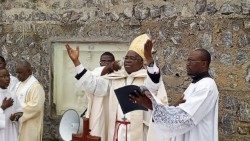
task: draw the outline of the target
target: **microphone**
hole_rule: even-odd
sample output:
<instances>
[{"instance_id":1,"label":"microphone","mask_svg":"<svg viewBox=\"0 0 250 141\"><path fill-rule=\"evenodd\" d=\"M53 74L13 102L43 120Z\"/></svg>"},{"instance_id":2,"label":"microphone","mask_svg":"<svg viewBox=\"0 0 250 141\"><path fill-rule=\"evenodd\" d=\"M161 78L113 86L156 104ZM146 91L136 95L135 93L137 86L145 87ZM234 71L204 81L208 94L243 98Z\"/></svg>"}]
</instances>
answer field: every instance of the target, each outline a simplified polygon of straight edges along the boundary
<instances>
[{"instance_id":1,"label":"microphone","mask_svg":"<svg viewBox=\"0 0 250 141\"><path fill-rule=\"evenodd\" d=\"M87 110L87 107L83 113L82 113L80 117L83 117L85 114Z\"/></svg>"}]
</instances>

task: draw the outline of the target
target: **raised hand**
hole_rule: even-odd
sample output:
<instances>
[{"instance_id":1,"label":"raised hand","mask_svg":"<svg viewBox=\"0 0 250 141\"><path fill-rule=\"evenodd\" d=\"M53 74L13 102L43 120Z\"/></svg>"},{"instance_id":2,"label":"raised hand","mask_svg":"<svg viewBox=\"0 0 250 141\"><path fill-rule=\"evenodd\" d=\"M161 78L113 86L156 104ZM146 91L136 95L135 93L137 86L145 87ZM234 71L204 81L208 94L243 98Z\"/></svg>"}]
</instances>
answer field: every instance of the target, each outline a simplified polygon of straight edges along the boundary
<instances>
[{"instance_id":1,"label":"raised hand","mask_svg":"<svg viewBox=\"0 0 250 141\"><path fill-rule=\"evenodd\" d=\"M104 68L102 71L101 76L107 74L109 74L115 71L119 71L117 70L121 69L121 67L119 63L119 61L115 61L106 66Z\"/></svg>"},{"instance_id":2,"label":"raised hand","mask_svg":"<svg viewBox=\"0 0 250 141\"><path fill-rule=\"evenodd\" d=\"M4 110L12 106L14 101L12 98L8 98L7 100L7 97L5 97L2 102L1 108Z\"/></svg>"},{"instance_id":3,"label":"raised hand","mask_svg":"<svg viewBox=\"0 0 250 141\"><path fill-rule=\"evenodd\" d=\"M112 69L112 70L117 71L120 69L121 69L121 67L119 63L119 61L115 61L111 63Z\"/></svg>"},{"instance_id":4,"label":"raised hand","mask_svg":"<svg viewBox=\"0 0 250 141\"><path fill-rule=\"evenodd\" d=\"M79 56L79 47L76 47L76 49L72 49L69 45L70 44L66 44L65 46L67 50L68 55L74 64L76 66L80 65Z\"/></svg>"},{"instance_id":5,"label":"raised hand","mask_svg":"<svg viewBox=\"0 0 250 141\"><path fill-rule=\"evenodd\" d=\"M153 59L152 50L154 41L148 40L147 40L144 46L144 54L147 64L147 65L153 62L154 60Z\"/></svg>"}]
</instances>

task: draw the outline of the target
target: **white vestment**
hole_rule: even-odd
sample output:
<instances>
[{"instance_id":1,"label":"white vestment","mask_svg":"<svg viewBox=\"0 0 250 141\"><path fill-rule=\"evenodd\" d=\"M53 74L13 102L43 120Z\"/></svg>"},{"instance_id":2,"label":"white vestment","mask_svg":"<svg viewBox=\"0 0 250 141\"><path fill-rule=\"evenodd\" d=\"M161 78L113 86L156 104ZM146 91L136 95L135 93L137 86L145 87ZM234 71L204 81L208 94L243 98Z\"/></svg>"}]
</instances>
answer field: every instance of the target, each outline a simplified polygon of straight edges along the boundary
<instances>
[{"instance_id":1,"label":"white vestment","mask_svg":"<svg viewBox=\"0 0 250 141\"><path fill-rule=\"evenodd\" d=\"M12 113L13 114L19 112L21 112L21 106L16 95L15 94L15 90L17 82L18 82L16 78L12 76L10 78L10 83L7 89L1 89L0 87L0 105L2 105L3 100L6 96L7 99L11 97L14 101L12 106L4 110L4 112L0 107L0 141L18 141L18 132L19 124L17 121L13 121L13 122L9 119Z\"/></svg>"},{"instance_id":2,"label":"white vestment","mask_svg":"<svg viewBox=\"0 0 250 141\"><path fill-rule=\"evenodd\" d=\"M156 133L158 138L155 138L155 140L160 141L164 141L164 139L168 137L172 137L170 141L218 141L218 95L219 93L216 84L212 78L207 77L202 79L195 83L191 83L184 93L186 102L181 104L177 107L169 106L163 106L157 102L157 98L152 99L153 105L153 119L154 121L152 125L152 129Z\"/></svg>"},{"instance_id":3,"label":"white vestment","mask_svg":"<svg viewBox=\"0 0 250 141\"><path fill-rule=\"evenodd\" d=\"M79 80L83 89L87 93L93 94L96 96L103 96L108 99L108 107L103 107L108 111L104 117L98 120L103 120L105 123L105 139L102 139L102 141L113 141L115 130L115 124L117 120L121 120L125 116L131 123L128 127L128 141L142 141L146 139L146 135L144 133L144 125L148 125L150 118L149 112L137 111L133 111L124 115L121 111L118 101L115 95L114 90L123 86L128 85L144 85L165 103L167 103L167 97L163 82L161 79L160 83L155 83L148 77L145 69L140 70L136 72L129 74L123 69L105 76L98 77L94 75L88 70ZM120 126L118 133L118 140L121 141L125 140L125 126ZM162 92L158 92L159 89Z\"/></svg>"},{"instance_id":4,"label":"white vestment","mask_svg":"<svg viewBox=\"0 0 250 141\"><path fill-rule=\"evenodd\" d=\"M101 139L104 139L105 137L105 132L104 128L105 128L104 120L100 120L100 118L103 118L105 113L104 109L103 108L103 103L105 99L104 97L100 96L96 96L92 94L86 93L88 100L88 104L87 111L85 117L90 119L89 120L90 135L95 136L101 137ZM91 71L93 75L97 76L101 76L101 73L104 67L102 66L103 67L98 67ZM77 83L77 85L82 85L79 83Z\"/></svg>"},{"instance_id":5,"label":"white vestment","mask_svg":"<svg viewBox=\"0 0 250 141\"><path fill-rule=\"evenodd\" d=\"M32 75L23 82L20 82L20 83L17 88L16 93L20 102L22 106L23 116L19 119L20 123L20 128L19 141L42 141L43 123L44 108L45 94L43 88L36 78Z\"/></svg>"}]
</instances>

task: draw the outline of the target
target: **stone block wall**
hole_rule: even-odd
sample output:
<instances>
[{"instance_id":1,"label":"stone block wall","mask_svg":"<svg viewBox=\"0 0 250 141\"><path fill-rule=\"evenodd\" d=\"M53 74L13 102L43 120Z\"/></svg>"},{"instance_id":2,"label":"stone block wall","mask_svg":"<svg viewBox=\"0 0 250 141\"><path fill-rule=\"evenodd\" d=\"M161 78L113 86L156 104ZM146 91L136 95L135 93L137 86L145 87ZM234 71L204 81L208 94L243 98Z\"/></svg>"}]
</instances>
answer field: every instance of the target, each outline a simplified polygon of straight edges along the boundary
<instances>
[{"instance_id":1,"label":"stone block wall","mask_svg":"<svg viewBox=\"0 0 250 141\"><path fill-rule=\"evenodd\" d=\"M52 54L53 49L51 45L54 42L66 42L68 41L79 42L83 40L102 41L116 41L129 42L138 35L144 33L149 33L156 40L155 47L156 52L155 57L163 75L164 82L168 92L170 103L175 101L185 89L191 80L186 76L185 65L188 52L198 47L204 48L210 51L212 58L211 69L210 71L217 83L220 92L219 117L219 133L220 141L250 141L250 88L250 0L130 0L0 0L0 54L4 56L8 62L8 67L13 75L15 75L14 67L17 60L23 57L31 62L34 68L34 74L44 86L46 93L46 97L44 125L44 140L48 141L59 140L58 127L60 117L56 116L55 111L55 106L52 101L53 94L52 81L53 77L52 68Z\"/></svg>"}]
</instances>

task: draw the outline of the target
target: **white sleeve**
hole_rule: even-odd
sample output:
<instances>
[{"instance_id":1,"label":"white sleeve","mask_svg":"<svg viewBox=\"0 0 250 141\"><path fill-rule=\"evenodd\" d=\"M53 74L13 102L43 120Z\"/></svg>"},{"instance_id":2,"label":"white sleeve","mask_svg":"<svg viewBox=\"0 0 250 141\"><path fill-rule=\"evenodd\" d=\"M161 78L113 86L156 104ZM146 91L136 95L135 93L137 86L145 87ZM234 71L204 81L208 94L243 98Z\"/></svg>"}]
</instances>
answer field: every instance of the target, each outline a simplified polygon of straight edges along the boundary
<instances>
[{"instance_id":1,"label":"white sleeve","mask_svg":"<svg viewBox=\"0 0 250 141\"><path fill-rule=\"evenodd\" d=\"M76 66L75 69L75 73L78 74L80 73L85 69L81 63L80 65Z\"/></svg>"},{"instance_id":2,"label":"white sleeve","mask_svg":"<svg viewBox=\"0 0 250 141\"><path fill-rule=\"evenodd\" d=\"M158 132L162 132L169 137L172 136L180 135L192 129L195 125L191 118L191 116L183 110L177 107L171 106L166 106L158 103L154 100L151 99L153 104L153 116L152 114L153 122L154 126L158 127Z\"/></svg>"},{"instance_id":3,"label":"white sleeve","mask_svg":"<svg viewBox=\"0 0 250 141\"><path fill-rule=\"evenodd\" d=\"M19 101L17 96L15 95L13 96L14 102L15 106L14 104L15 109L15 113L19 112L23 112L22 107L20 101Z\"/></svg>"},{"instance_id":4,"label":"white sleeve","mask_svg":"<svg viewBox=\"0 0 250 141\"><path fill-rule=\"evenodd\" d=\"M156 73L157 75L159 73L159 69L156 64L155 61L153 67L151 67L147 66L147 69L149 73L154 74Z\"/></svg>"},{"instance_id":5,"label":"white sleeve","mask_svg":"<svg viewBox=\"0 0 250 141\"><path fill-rule=\"evenodd\" d=\"M76 83L79 83L81 88L87 93L92 94L99 96L103 96L108 94L107 92L109 88L109 80L104 78L100 76L95 76L91 71L87 71L78 81L80 81Z\"/></svg>"},{"instance_id":6,"label":"white sleeve","mask_svg":"<svg viewBox=\"0 0 250 141\"><path fill-rule=\"evenodd\" d=\"M5 128L5 116L4 112L0 107L0 130L4 128Z\"/></svg>"},{"instance_id":7,"label":"white sleeve","mask_svg":"<svg viewBox=\"0 0 250 141\"><path fill-rule=\"evenodd\" d=\"M205 88L201 89L192 93L192 97L191 95L189 98L187 98L185 103L181 103L178 107L180 108L189 114L192 118L192 119L196 125L210 112L216 103L217 99L217 95L212 92L212 90L207 89L209 88L204 89Z\"/></svg>"},{"instance_id":8,"label":"white sleeve","mask_svg":"<svg viewBox=\"0 0 250 141\"><path fill-rule=\"evenodd\" d=\"M92 94L99 96L103 96L109 94L107 93L109 86L109 80L106 79L100 76L96 76L95 74L90 71L86 71L86 72L83 76L82 75L78 81L77 80L76 86L80 88L87 93ZM75 67L76 74L79 74L85 69L82 64L79 65Z\"/></svg>"}]
</instances>

